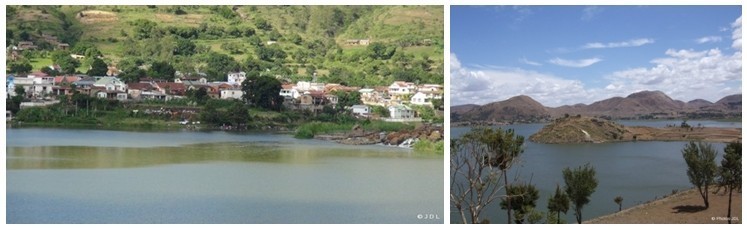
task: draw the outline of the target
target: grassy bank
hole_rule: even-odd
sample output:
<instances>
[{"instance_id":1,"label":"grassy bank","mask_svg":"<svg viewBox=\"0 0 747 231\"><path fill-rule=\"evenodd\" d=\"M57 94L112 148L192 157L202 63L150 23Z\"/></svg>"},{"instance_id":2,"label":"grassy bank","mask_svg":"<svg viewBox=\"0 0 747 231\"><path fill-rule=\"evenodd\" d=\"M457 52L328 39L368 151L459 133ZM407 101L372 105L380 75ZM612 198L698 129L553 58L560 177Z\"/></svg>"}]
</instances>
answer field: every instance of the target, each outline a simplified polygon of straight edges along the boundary
<instances>
[{"instance_id":1,"label":"grassy bank","mask_svg":"<svg viewBox=\"0 0 747 231\"><path fill-rule=\"evenodd\" d=\"M420 140L414 144L413 148L415 151L424 153L443 154L444 152L444 141L442 140L435 142L434 142L427 140Z\"/></svg>"}]
</instances>

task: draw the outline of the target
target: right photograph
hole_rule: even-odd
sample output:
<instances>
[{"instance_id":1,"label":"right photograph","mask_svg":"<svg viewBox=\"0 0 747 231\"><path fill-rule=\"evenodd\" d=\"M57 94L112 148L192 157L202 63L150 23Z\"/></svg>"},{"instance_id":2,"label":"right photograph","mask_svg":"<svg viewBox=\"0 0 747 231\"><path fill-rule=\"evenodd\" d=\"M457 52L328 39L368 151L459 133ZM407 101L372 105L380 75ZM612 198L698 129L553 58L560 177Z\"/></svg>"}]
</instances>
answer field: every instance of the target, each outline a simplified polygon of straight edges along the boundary
<instances>
[{"instance_id":1,"label":"right photograph","mask_svg":"<svg viewBox=\"0 0 747 231\"><path fill-rule=\"evenodd\" d=\"M742 224L742 6L450 6L450 223L483 224L640 224Z\"/></svg>"}]
</instances>

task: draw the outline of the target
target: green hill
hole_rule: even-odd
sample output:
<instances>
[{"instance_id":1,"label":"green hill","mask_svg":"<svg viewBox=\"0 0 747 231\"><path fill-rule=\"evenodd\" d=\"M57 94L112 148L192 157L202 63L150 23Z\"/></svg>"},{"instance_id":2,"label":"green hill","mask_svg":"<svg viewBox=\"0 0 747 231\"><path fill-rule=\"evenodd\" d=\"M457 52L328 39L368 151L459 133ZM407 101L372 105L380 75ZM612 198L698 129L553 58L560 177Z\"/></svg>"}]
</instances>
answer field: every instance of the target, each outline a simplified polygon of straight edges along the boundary
<instances>
[{"instance_id":1,"label":"green hill","mask_svg":"<svg viewBox=\"0 0 747 231\"><path fill-rule=\"evenodd\" d=\"M47 44L42 35L56 36L59 42L70 43L73 53L81 53L91 48L98 49L107 64L114 65L124 71L135 72L135 65L144 68L155 61L166 61L182 72L205 72L214 80L224 79L226 72L239 70L279 76L290 81L310 79L313 72L318 73L321 81L340 82L356 86L388 84L395 79L420 82L443 83L443 7L439 6L8 6L6 25L8 45L29 40L39 45L42 51L26 52L23 56L33 64L45 59L51 59L55 44ZM369 45L350 44L350 40L371 40ZM92 60L82 60L81 70L86 70Z\"/></svg>"}]
</instances>

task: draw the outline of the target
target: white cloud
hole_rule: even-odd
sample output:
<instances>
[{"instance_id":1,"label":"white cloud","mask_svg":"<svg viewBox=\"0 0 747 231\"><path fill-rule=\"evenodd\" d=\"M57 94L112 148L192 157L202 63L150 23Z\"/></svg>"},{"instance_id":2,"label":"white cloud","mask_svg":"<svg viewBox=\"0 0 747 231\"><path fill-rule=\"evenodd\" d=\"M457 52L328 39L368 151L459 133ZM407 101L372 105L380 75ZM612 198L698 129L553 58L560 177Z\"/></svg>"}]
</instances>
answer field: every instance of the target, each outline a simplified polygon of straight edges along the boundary
<instances>
[{"instance_id":1,"label":"white cloud","mask_svg":"<svg viewBox=\"0 0 747 231\"><path fill-rule=\"evenodd\" d=\"M451 105L474 104L484 104L507 99L514 96L521 95L527 95L547 106L559 106L580 100L584 100L588 95L584 89L583 83L577 80L570 80L551 75L522 69L510 68L473 68L462 67L451 69L450 89ZM451 53L451 60L455 60L459 62L455 54Z\"/></svg>"},{"instance_id":2,"label":"white cloud","mask_svg":"<svg viewBox=\"0 0 747 231\"><path fill-rule=\"evenodd\" d=\"M646 38L641 38L637 39L633 39L626 41L620 42L598 43L600 42L588 43L586 45L582 46L582 49L597 49L610 48L631 47L635 47L642 46L648 44L654 43L655 41L654 39Z\"/></svg>"},{"instance_id":3,"label":"white cloud","mask_svg":"<svg viewBox=\"0 0 747 231\"><path fill-rule=\"evenodd\" d=\"M518 60L522 63L534 66L542 66L542 64L537 62L531 61L525 58L521 58L523 59Z\"/></svg>"},{"instance_id":4,"label":"white cloud","mask_svg":"<svg viewBox=\"0 0 747 231\"><path fill-rule=\"evenodd\" d=\"M698 43L701 44L711 42L719 42L723 39L719 36L707 36L694 40Z\"/></svg>"},{"instance_id":5,"label":"white cloud","mask_svg":"<svg viewBox=\"0 0 747 231\"><path fill-rule=\"evenodd\" d=\"M736 21L731 24L731 26L733 29L732 37L733 41L732 47L740 51L741 51L742 41L742 32L741 15L739 18L735 20Z\"/></svg>"},{"instance_id":6,"label":"white cloud","mask_svg":"<svg viewBox=\"0 0 747 231\"><path fill-rule=\"evenodd\" d=\"M582 20L584 21L588 21L592 19L597 15L603 11L603 8L601 8L597 6L588 6L583 9L583 13L581 19Z\"/></svg>"},{"instance_id":7,"label":"white cloud","mask_svg":"<svg viewBox=\"0 0 747 231\"><path fill-rule=\"evenodd\" d=\"M727 87L741 84L741 52L736 52L731 55L724 55L718 48L705 51L681 50L668 49L665 53L668 57L656 59L650 61L656 66L648 68L634 68L615 72L605 77L611 82L607 89L615 90L622 89L624 93L628 94L640 89L661 90L673 98L687 101L699 98L715 101L728 94L734 94L741 93L741 89L732 89ZM727 92L722 91L728 88Z\"/></svg>"},{"instance_id":8,"label":"white cloud","mask_svg":"<svg viewBox=\"0 0 747 231\"><path fill-rule=\"evenodd\" d=\"M562 66L570 67L574 67L578 68L585 67L592 65L598 62L602 61L602 59L596 58L587 59L575 60L569 60L557 58L548 61L551 63Z\"/></svg>"}]
</instances>

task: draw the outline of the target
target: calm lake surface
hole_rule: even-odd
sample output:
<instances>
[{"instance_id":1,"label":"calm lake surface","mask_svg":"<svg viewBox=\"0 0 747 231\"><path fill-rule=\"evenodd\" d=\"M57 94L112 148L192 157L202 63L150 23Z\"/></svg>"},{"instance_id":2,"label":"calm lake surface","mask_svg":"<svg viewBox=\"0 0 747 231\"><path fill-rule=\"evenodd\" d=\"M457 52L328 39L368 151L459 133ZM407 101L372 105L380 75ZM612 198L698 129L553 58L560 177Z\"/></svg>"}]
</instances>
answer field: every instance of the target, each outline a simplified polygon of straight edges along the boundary
<instances>
[{"instance_id":1,"label":"calm lake surface","mask_svg":"<svg viewBox=\"0 0 747 231\"><path fill-rule=\"evenodd\" d=\"M421 154L405 149L380 146L346 146L324 141L294 139L288 135L257 133L201 132L137 132L93 130L26 128L9 128L6 133L6 223L443 223L443 154Z\"/></svg>"},{"instance_id":2,"label":"calm lake surface","mask_svg":"<svg viewBox=\"0 0 747 231\"><path fill-rule=\"evenodd\" d=\"M575 168L589 162L595 169L598 185L591 197L591 202L582 209L583 220L587 220L600 216L616 212L619 206L612 200L617 196L623 196L623 209L637 205L672 193L672 190L681 190L691 188L686 172L686 165L681 152L687 142L629 142L594 144L539 144L528 141L528 137L541 129L546 124L523 124L519 125L499 126L505 129L509 128L514 129L516 133L525 137L524 153L521 154L520 159L509 172L509 180L516 178L521 182L531 182L540 190L540 198L537 202L537 209L547 213L548 198L554 194L557 185L563 186L562 170L567 167ZM495 201L490 207L485 217L493 223L507 223L506 211L500 209L500 201ZM618 121L619 123L630 126L641 126L664 127L668 124L679 124L683 121ZM687 121L691 125L700 124L711 127L741 127L741 122L693 121ZM451 139L458 138L471 129L467 127L453 127L451 131ZM719 153L715 161L720 164L725 143L711 143ZM576 223L572 209L560 217L568 223ZM451 223L461 223L460 214L451 206Z\"/></svg>"}]
</instances>

